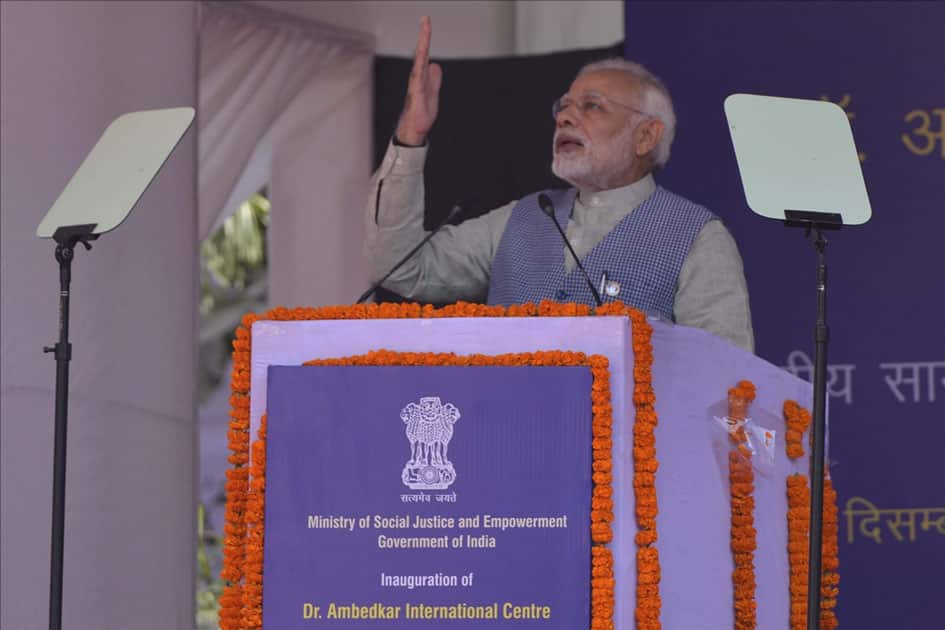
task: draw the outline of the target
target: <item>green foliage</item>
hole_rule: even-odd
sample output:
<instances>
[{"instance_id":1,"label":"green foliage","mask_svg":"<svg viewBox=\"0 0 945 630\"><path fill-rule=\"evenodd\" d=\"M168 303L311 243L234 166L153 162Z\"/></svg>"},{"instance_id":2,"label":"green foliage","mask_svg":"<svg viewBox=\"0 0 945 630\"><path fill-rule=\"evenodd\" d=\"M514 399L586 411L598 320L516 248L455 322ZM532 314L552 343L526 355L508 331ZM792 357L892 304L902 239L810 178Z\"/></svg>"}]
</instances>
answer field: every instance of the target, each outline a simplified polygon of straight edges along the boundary
<instances>
[{"instance_id":1,"label":"green foliage","mask_svg":"<svg viewBox=\"0 0 945 630\"><path fill-rule=\"evenodd\" d=\"M219 535L206 529L206 511L202 503L198 505L197 572L196 599L196 620L197 630L216 630L220 627L218 622L219 606L218 600L223 590L223 580L219 576L219 567L222 560L221 540Z\"/></svg>"},{"instance_id":2,"label":"green foliage","mask_svg":"<svg viewBox=\"0 0 945 630\"><path fill-rule=\"evenodd\" d=\"M235 214L229 217L217 231L202 243L200 248L201 276L200 322L198 364L198 395L201 403L221 384L231 350L230 342L243 314L264 310L267 290L267 257L266 250L267 232L270 220L270 203L262 193L257 193L241 205Z\"/></svg>"},{"instance_id":3,"label":"green foliage","mask_svg":"<svg viewBox=\"0 0 945 630\"><path fill-rule=\"evenodd\" d=\"M201 244L201 294L200 311L202 318L210 317L216 310L230 302L244 290L264 276L266 268L266 236L270 215L270 202L261 194L257 193L241 205L234 215L227 218L219 229Z\"/></svg>"}]
</instances>

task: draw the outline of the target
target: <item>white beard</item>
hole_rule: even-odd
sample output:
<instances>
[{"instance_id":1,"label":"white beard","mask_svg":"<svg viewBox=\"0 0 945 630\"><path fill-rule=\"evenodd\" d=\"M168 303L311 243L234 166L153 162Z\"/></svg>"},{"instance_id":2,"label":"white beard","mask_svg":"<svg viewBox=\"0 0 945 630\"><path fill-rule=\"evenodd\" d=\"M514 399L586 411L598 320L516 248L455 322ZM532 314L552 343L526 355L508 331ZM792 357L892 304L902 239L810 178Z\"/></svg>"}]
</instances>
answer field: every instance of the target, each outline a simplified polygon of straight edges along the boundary
<instances>
[{"instance_id":1,"label":"white beard","mask_svg":"<svg viewBox=\"0 0 945 630\"><path fill-rule=\"evenodd\" d=\"M627 125L622 131L605 142L595 145L585 135L571 131L566 134L582 140L583 148L576 156L554 150L558 136L557 131L553 142L553 156L552 171L558 177L579 188L591 190L607 190L618 186L627 173L632 169L635 157L631 148L634 126Z\"/></svg>"}]
</instances>

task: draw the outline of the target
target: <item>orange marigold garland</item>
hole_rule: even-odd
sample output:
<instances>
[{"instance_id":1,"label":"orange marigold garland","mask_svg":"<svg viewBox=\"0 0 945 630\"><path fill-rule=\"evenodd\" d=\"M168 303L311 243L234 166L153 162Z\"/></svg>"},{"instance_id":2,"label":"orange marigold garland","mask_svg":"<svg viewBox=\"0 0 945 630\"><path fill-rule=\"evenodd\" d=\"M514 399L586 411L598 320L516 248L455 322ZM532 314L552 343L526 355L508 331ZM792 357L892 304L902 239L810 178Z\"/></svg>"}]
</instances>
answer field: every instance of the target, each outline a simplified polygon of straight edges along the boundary
<instances>
[{"instance_id":1,"label":"orange marigold garland","mask_svg":"<svg viewBox=\"0 0 945 630\"><path fill-rule=\"evenodd\" d=\"M592 468L593 485L591 507L592 551L591 564L591 628L595 630L612 630L615 598L615 580L613 555L608 545L613 538L612 523L614 519L613 508L612 469L612 431L613 417L611 401L610 378L608 359L599 355L589 357L592 374Z\"/></svg>"},{"instance_id":2,"label":"orange marigold garland","mask_svg":"<svg viewBox=\"0 0 945 630\"><path fill-rule=\"evenodd\" d=\"M274 308L264 315L246 314L234 340L230 432L231 468L228 472L223 578L227 581L220 603L220 630L261 627L263 541L264 537L265 424L261 425L259 440L253 444L253 476L250 490L249 449L250 330L253 323L260 320L295 321L342 319L374 319L474 317L589 316L592 310L585 305L547 302L500 307L460 302L440 309L414 304L369 304L312 308ZM612 538L613 505L612 476L612 410L610 402L609 374L606 358L566 352L541 352L494 357L479 355L460 357L452 354L430 355L442 365L495 365L496 358L508 365L590 365L593 376L593 488L591 512L592 543L591 628L613 630L614 586L613 555L606 545ZM634 361L634 486L637 520L637 629L654 630L660 629L659 560L657 548L655 474L658 467L655 456L655 429L657 420L652 382L652 329L643 313L616 302L597 309L593 314L628 316L632 322ZM397 360L421 360L425 354L381 351L351 358L351 365ZM306 364L341 364L336 359Z\"/></svg>"},{"instance_id":3,"label":"orange marigold garland","mask_svg":"<svg viewBox=\"0 0 945 630\"><path fill-rule=\"evenodd\" d=\"M655 394L652 382L653 351L652 346L652 328L644 313L615 301L597 308L595 314L599 316L627 316L632 322L632 345L634 353L634 384L633 399L635 407L635 418L633 428L634 486L637 532L635 540L637 547L636 605L635 616L637 630L656 630L660 628L661 601L659 587L661 572L658 550L655 545L658 538L656 523L658 511L655 481L658 464L656 457L655 431L658 421L655 406Z\"/></svg>"},{"instance_id":4,"label":"orange marigold garland","mask_svg":"<svg viewBox=\"0 0 945 630\"><path fill-rule=\"evenodd\" d=\"M250 421L249 398L250 377L249 366L250 347L249 330L256 316L249 314L244 317L233 342L233 369L231 377L232 392L228 444L231 453L227 459L233 467L226 471L226 507L224 519L223 556L223 567L220 575L226 582L219 601L219 619L221 630L238 630L241 624L242 588L246 533L245 514L249 481L249 431Z\"/></svg>"},{"instance_id":5,"label":"orange marigold garland","mask_svg":"<svg viewBox=\"0 0 945 630\"><path fill-rule=\"evenodd\" d=\"M810 425L811 420L811 416L809 411L801 407L794 400L788 400L784 402L783 411L786 423L785 444L787 454L790 459L796 459L804 455L803 436Z\"/></svg>"},{"instance_id":6,"label":"orange marigold garland","mask_svg":"<svg viewBox=\"0 0 945 630\"><path fill-rule=\"evenodd\" d=\"M242 592L242 629L253 630L262 628L262 593L265 505L266 435L267 415L263 414L260 420L258 439L252 444L251 478L246 510L246 525L247 533L244 566L244 577L245 581Z\"/></svg>"},{"instance_id":7,"label":"orange marigold garland","mask_svg":"<svg viewBox=\"0 0 945 630\"><path fill-rule=\"evenodd\" d=\"M797 474L788 476L786 482L787 486L788 508L787 512L788 530L790 625L791 630L803 630L806 626L809 561L809 529L810 493L806 476ZM795 460L804 455L803 436L809 427L810 414L795 401L787 400L782 407L786 425L785 440L786 453L789 459Z\"/></svg>"},{"instance_id":8,"label":"orange marigold garland","mask_svg":"<svg viewBox=\"0 0 945 630\"><path fill-rule=\"evenodd\" d=\"M636 601L635 618L637 630L656 630L660 628L661 601L659 587L661 572L658 550L655 545L658 538L656 520L658 509L655 482L658 465L656 454L655 432L658 420L655 408L655 394L652 381L653 352L652 343L652 328L644 313L619 303L609 303L597 309L595 314L600 316L619 315L630 317L632 327L632 344L634 355L634 381L633 400L635 408L635 418L633 428L633 448L634 470L633 481L637 530L635 541L637 545L636 572Z\"/></svg>"},{"instance_id":9,"label":"orange marigold garland","mask_svg":"<svg viewBox=\"0 0 945 630\"><path fill-rule=\"evenodd\" d=\"M807 475L797 474L787 477L788 513L788 547L790 574L789 582L790 600L790 630L805 630L807 626L807 612L809 557L809 523L811 507L810 490ZM839 551L838 536L839 532L837 498L827 469L824 481L823 521L821 549L822 553L821 592L819 627L826 630L832 630L840 625L835 612L839 591ZM803 435L808 429L811 419L809 411L801 407L795 401L789 400L784 403L784 413L787 426L786 439L787 454L792 460L804 455Z\"/></svg>"},{"instance_id":10,"label":"orange marigold garland","mask_svg":"<svg viewBox=\"0 0 945 630\"><path fill-rule=\"evenodd\" d=\"M659 586L661 573L658 550L655 546L658 537L656 523L658 511L655 480L658 463L656 458L655 431L658 421L655 406L655 394L652 382L653 353L652 344L652 328L644 313L618 302L612 302L597 308L595 312L596 316L627 316L632 322L632 346L634 354L634 383L633 398L635 409L633 436L634 473L633 478L637 532L635 539L637 546L636 571L636 602L635 617L637 630L660 630L661 602Z\"/></svg>"},{"instance_id":11,"label":"orange marigold garland","mask_svg":"<svg viewBox=\"0 0 945 630\"><path fill-rule=\"evenodd\" d=\"M837 496L830 477L825 475L824 488L822 543L822 570L821 575L820 628L827 630L832 630L840 625L836 615L836 607L839 594L839 551L838 536L839 532Z\"/></svg>"},{"instance_id":12,"label":"orange marigold garland","mask_svg":"<svg viewBox=\"0 0 945 630\"><path fill-rule=\"evenodd\" d=\"M809 524L811 501L807 475L796 474L787 477L788 509L788 546L790 573L790 630L805 630L807 626L807 611L809 556ZM838 517L837 496L830 478L825 476L823 510L821 592L819 627L826 630L832 630L840 625L835 612L839 591L839 572Z\"/></svg>"},{"instance_id":13,"label":"orange marigold garland","mask_svg":"<svg viewBox=\"0 0 945 630\"><path fill-rule=\"evenodd\" d=\"M809 560L809 531L810 493L806 476L798 474L787 476L788 508L787 512L788 530L790 625L791 630L802 630L806 629Z\"/></svg>"},{"instance_id":14,"label":"orange marigold garland","mask_svg":"<svg viewBox=\"0 0 945 630\"><path fill-rule=\"evenodd\" d=\"M729 454L729 466L731 501L731 546L734 560L733 583L734 627L738 630L755 629L757 605L755 599L756 576L753 561L757 544L754 523L754 478L751 458L752 453L747 444L747 437L744 428L748 407L755 397L755 387L750 381L740 381L737 386L729 390L728 401L728 418L731 423L730 438L735 445Z\"/></svg>"}]
</instances>

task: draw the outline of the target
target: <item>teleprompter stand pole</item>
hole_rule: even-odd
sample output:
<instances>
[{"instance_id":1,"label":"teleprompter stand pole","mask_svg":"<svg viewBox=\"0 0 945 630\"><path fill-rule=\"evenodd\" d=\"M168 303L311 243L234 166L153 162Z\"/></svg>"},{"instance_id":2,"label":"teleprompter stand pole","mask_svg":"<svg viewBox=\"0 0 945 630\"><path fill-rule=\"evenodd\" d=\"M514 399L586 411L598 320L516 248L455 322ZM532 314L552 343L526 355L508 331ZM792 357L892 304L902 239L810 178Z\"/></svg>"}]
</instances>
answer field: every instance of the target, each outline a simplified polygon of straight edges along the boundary
<instances>
[{"instance_id":1,"label":"teleprompter stand pole","mask_svg":"<svg viewBox=\"0 0 945 630\"><path fill-rule=\"evenodd\" d=\"M811 486L811 501L809 550L808 599L807 617L809 630L817 630L819 626L821 590L823 504L825 444L826 388L827 348L829 340L829 328L826 321L826 286L827 276L825 260L826 241L819 225L813 224L814 245L818 253L819 262L817 269L817 319L814 332L815 350L814 385L814 403L812 425Z\"/></svg>"},{"instance_id":2,"label":"teleprompter stand pole","mask_svg":"<svg viewBox=\"0 0 945 630\"><path fill-rule=\"evenodd\" d=\"M804 227L806 236L813 237L813 244L818 254L818 265L816 275L817 307L817 318L814 331L815 351L813 384L812 451L810 463L811 495L811 509L809 523L809 556L807 622L807 630L818 630L820 614L822 559L824 469L825 461L827 352L829 340L829 328L826 321L827 291L827 274L825 256L827 241L822 232L827 229L839 229L842 223L838 214L794 211L787 210L785 214L788 225Z\"/></svg>"},{"instance_id":3,"label":"teleprompter stand pole","mask_svg":"<svg viewBox=\"0 0 945 630\"><path fill-rule=\"evenodd\" d=\"M71 358L71 344L69 340L69 312L71 265L76 245L80 243L88 249L92 249L89 241L98 238L92 232L96 224L59 227L53 237L57 243L55 256L60 268L59 333L59 341L52 347L44 347L44 352L53 353L57 364L55 398L55 421L52 529L49 616L49 630L60 630L62 618L62 604L66 454L69 362Z\"/></svg>"}]
</instances>

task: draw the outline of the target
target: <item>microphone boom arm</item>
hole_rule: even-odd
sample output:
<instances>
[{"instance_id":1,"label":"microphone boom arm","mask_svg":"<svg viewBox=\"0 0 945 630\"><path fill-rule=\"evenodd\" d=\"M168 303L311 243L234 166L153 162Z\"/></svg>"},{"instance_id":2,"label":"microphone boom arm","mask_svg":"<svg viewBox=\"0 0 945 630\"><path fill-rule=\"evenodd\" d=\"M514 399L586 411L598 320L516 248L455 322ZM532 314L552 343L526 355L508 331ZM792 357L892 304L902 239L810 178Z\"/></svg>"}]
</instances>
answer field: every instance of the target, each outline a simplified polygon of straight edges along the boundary
<instances>
[{"instance_id":1,"label":"microphone boom arm","mask_svg":"<svg viewBox=\"0 0 945 630\"><path fill-rule=\"evenodd\" d=\"M436 234L452 220L461 214L462 210L459 205L455 205L444 219L432 230L413 248L402 258L401 258L391 270L379 280L373 284L357 299L356 304L361 304L380 288L383 283L418 252Z\"/></svg>"},{"instance_id":2,"label":"microphone boom arm","mask_svg":"<svg viewBox=\"0 0 945 630\"><path fill-rule=\"evenodd\" d=\"M553 222L578 267L581 271L594 298L597 306L602 306L603 302L600 294L591 280L589 275L574 250L570 242L555 215L554 205L546 195L542 193L538 198L538 203L540 208Z\"/></svg>"}]
</instances>

